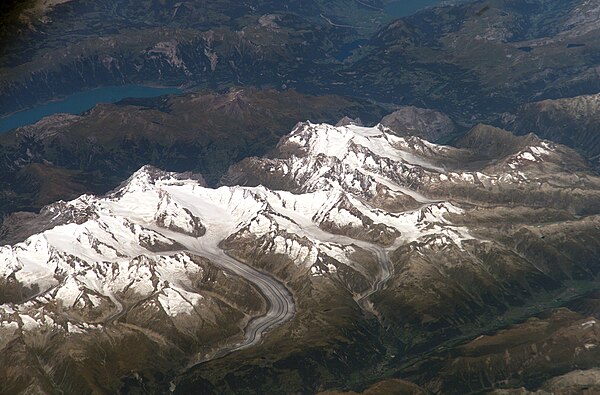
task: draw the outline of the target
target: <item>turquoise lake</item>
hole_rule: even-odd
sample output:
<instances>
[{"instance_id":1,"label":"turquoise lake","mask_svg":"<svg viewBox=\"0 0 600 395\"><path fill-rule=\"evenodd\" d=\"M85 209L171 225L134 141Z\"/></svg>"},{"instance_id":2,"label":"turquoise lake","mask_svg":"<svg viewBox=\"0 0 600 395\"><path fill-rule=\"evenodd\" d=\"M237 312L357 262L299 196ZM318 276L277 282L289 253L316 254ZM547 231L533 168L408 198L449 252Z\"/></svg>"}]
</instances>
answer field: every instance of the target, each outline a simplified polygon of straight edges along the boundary
<instances>
[{"instance_id":1,"label":"turquoise lake","mask_svg":"<svg viewBox=\"0 0 600 395\"><path fill-rule=\"evenodd\" d=\"M34 123L47 116L59 113L79 114L92 108L99 103L114 103L126 98L141 98L154 97L169 94L174 94L181 93L183 90L176 88L165 88L134 85L127 85L123 86L112 86L99 88L75 93L63 99L46 103L33 108L15 113L0 119L0 133L22 126Z\"/></svg>"},{"instance_id":2,"label":"turquoise lake","mask_svg":"<svg viewBox=\"0 0 600 395\"><path fill-rule=\"evenodd\" d=\"M395 17L400 17L407 16L413 14L422 9L426 7L433 6L442 2L441 0L399 0L388 4L384 9L386 13Z\"/></svg>"},{"instance_id":3,"label":"turquoise lake","mask_svg":"<svg viewBox=\"0 0 600 395\"><path fill-rule=\"evenodd\" d=\"M162 95L182 93L179 88L165 88L134 85L104 87L75 93L63 99L46 103L33 108L15 113L0 119L0 133L8 131L18 127L34 123L47 116L59 113L79 114L92 108L99 103L114 103L126 98L141 98L154 97ZM421 9L441 3L443 0L399 0L388 4L385 8L386 13L395 17L401 17L413 14ZM348 55L357 44L349 49L342 47L342 58Z\"/></svg>"}]
</instances>

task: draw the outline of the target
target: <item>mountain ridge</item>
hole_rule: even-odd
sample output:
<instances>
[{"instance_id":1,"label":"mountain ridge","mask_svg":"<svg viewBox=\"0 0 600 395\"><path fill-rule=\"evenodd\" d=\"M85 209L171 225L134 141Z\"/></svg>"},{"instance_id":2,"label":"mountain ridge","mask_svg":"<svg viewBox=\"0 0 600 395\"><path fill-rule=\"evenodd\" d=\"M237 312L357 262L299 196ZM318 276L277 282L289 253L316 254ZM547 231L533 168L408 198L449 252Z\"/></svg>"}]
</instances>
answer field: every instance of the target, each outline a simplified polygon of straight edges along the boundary
<instances>
[{"instance_id":1,"label":"mountain ridge","mask_svg":"<svg viewBox=\"0 0 600 395\"><path fill-rule=\"evenodd\" d=\"M436 145L415 137L400 137L384 126L334 126L307 122L298 124L267 157L241 160L223 179L245 183L209 189L200 175L169 173L146 165L115 190L102 198L86 194L73 201L54 203L28 223L38 225L41 233L28 236L24 242L2 247L2 327L13 328L7 346L26 339L31 329L47 328L65 340L65 347L81 348L102 327L129 338L129 325L149 329L148 313L157 310L175 333L160 325L159 334L185 345L191 352L179 353L167 379L156 379L153 368L141 359L130 366L157 390L169 387L181 392L220 363L247 357L291 330L295 340L289 346L312 345L323 336L313 331L325 328L336 336L367 336L366 348L380 349L373 356L389 368L397 362L381 354L382 339L396 338L393 349L409 354L478 327L472 320L510 311L513 305L533 303L542 295L562 290L567 279L599 271L592 262L594 245L567 244L563 253L574 254L557 267L555 259L542 260L522 245L529 243L549 257L556 252L534 233L542 231L554 238L555 227L571 227L575 238L587 231L593 239L600 207L589 202L600 201L600 180L589 170L567 166L576 159L571 150L537 138L514 138L513 147L482 162L467 149ZM499 230L487 229L483 218L515 205L524 212L520 220L505 217ZM210 326L227 321L227 338L211 331L202 337L196 328ZM81 370L69 382L81 389L92 384ZM110 388L120 388L127 372L114 370ZM409 297L426 284L434 284L423 301ZM44 375L5 377L14 386L21 380L40 381ZM458 157L474 160L471 170L457 169ZM219 273L231 279L222 284L209 281ZM63 357L54 362L59 370L71 362ZM580 262L573 258L590 251L590 259ZM331 307L346 312L340 316L326 313ZM171 341L162 345L166 354L174 351ZM157 340L144 334L143 343L150 345ZM576 193L572 186L586 183L585 190ZM252 309L242 301L245 295L251 295ZM385 330L379 339L373 325ZM222 292L238 289L225 300ZM549 219L540 222L540 212ZM354 320L361 325L350 330Z\"/></svg>"}]
</instances>

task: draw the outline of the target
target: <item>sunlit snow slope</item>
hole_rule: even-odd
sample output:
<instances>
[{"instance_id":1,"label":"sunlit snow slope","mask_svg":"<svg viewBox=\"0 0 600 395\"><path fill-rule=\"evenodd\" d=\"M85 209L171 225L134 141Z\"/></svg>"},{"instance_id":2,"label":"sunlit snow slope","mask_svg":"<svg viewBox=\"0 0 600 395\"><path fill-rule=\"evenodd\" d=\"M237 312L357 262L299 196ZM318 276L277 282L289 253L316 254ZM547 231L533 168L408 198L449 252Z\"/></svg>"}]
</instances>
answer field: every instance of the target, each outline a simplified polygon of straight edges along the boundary
<instances>
[{"instance_id":1,"label":"sunlit snow slope","mask_svg":"<svg viewBox=\"0 0 600 395\"><path fill-rule=\"evenodd\" d=\"M5 344L24 331L55 330L86 335L128 316L143 315L145 325L155 318L170 323L160 333L168 337L172 327L187 337L191 332L197 341L191 364L256 344L270 330L295 317L298 284L323 282L350 295L357 307L383 321L392 317L399 303L409 303L408 289L439 277L440 287L429 287L426 292L442 294L450 285L477 303L480 286L502 294L502 268L484 268L482 253L512 258L511 252L479 231L473 233L468 221L455 221L468 216L475 205L489 207L518 204L543 207L548 205L575 210L597 199L597 180L589 175L577 176L564 165L583 167L568 149L529 136L508 145L498 154L477 152L465 141L462 149L435 145L415 137L399 137L381 125L366 127L300 123L267 158L249 158L232 167L219 189L208 188L196 177L166 172L147 166L135 173L119 189L103 197L85 195L68 203L60 202L46 207L40 215L47 221L44 229L20 243L0 247L0 274L5 289L0 311L0 341ZM557 190L585 184L596 192L576 199L556 199ZM230 332L215 340L200 334L231 324ZM447 300L438 295L420 300L442 311ZM487 135L475 128L469 137L478 146ZM535 263L526 262L519 270L540 270ZM467 284L457 284L462 275L475 279ZM386 300L371 299L385 290ZM441 262L443 269L429 270ZM466 287L479 287L474 291L466 291ZM214 342L210 348L201 342Z\"/></svg>"}]
</instances>

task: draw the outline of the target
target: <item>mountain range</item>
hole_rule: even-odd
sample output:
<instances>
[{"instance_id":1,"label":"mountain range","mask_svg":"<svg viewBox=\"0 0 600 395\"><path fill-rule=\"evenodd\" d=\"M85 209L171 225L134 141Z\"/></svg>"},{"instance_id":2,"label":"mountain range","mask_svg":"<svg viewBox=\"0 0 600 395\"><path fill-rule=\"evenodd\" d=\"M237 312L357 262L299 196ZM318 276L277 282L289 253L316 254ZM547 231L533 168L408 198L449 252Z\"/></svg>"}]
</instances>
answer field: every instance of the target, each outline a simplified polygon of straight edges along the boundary
<instances>
[{"instance_id":1,"label":"mountain range","mask_svg":"<svg viewBox=\"0 0 600 395\"><path fill-rule=\"evenodd\" d=\"M432 394L561 395L600 392L600 286L600 140L598 58L600 7L591 0L499 0L447 1L397 19L390 10L400 3L386 0L232 1L30 0L0 4L0 121L18 111L98 87L143 85L178 87L180 94L99 104L81 114L56 114L0 135L0 394L292 393L297 394Z\"/></svg>"},{"instance_id":2,"label":"mountain range","mask_svg":"<svg viewBox=\"0 0 600 395\"><path fill-rule=\"evenodd\" d=\"M466 373L484 369L488 382L467 381L474 393L504 382L527 383L540 379L535 370L523 374L521 358L490 371L470 354L494 357L494 346L485 346L479 333L493 333L538 311L576 302L593 290L598 273L600 180L573 150L532 135L521 137L482 124L465 136L460 147L436 145L416 137L400 137L383 125L372 127L300 123L267 156L244 159L231 167L221 180L222 187L210 188L200 175L169 173L146 165L115 190L104 196L84 195L72 201L53 203L27 221L27 234L0 249L3 264L2 319L5 375L10 391L141 391L186 393L196 387L211 392L311 392L348 384L347 374L385 378L393 371L432 392L464 393ZM572 362L558 367L547 379L591 366L595 350L595 321L581 313L559 310L545 320L581 327L584 332L569 338L580 351L566 352L563 342L534 351L541 356L567 352ZM518 326L494 334L487 342L510 341ZM34 360L36 369L22 369Z\"/></svg>"},{"instance_id":3,"label":"mountain range","mask_svg":"<svg viewBox=\"0 0 600 395\"><path fill-rule=\"evenodd\" d=\"M550 0L483 0L426 9L416 14L395 20L383 11L388 1L294 2L284 5L278 2L254 1L243 4L223 0L207 3L169 1L153 3L150 12L142 12L133 0L117 4L79 0L59 2L46 15L46 24L32 17L4 47L0 72L1 112L5 114L70 93L99 86L138 83L171 85L222 90L233 86L248 85L281 89L291 88L310 94L334 93L440 110L468 127L480 122L499 124L504 113L513 113L522 103L595 93L599 90L597 77L598 9L594 2L579 0L558 1Z\"/></svg>"},{"instance_id":4,"label":"mountain range","mask_svg":"<svg viewBox=\"0 0 600 395\"><path fill-rule=\"evenodd\" d=\"M131 99L114 105L102 104L82 115L60 114L45 118L38 122L0 135L0 213L38 210L45 205L61 199L68 200L85 193L105 193L117 186L143 165L149 164L173 171L188 171L201 172L207 181L214 185L231 164L249 155L262 155L275 146L279 137L300 120L310 119L321 122L335 122L346 115L363 118L367 122L377 122L387 111L384 107L362 100L332 95L318 96L306 95L290 90L283 92L247 88L233 90L223 94L209 92L193 93L181 96L146 99Z\"/></svg>"}]
</instances>

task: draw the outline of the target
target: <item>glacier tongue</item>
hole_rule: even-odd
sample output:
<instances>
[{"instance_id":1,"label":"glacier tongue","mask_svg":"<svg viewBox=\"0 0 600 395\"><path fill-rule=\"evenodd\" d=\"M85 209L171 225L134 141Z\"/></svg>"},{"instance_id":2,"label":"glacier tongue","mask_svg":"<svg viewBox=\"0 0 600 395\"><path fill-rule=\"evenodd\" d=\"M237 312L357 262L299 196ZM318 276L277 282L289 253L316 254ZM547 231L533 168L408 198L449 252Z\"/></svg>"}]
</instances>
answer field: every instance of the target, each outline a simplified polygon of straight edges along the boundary
<instances>
[{"instance_id":1,"label":"glacier tongue","mask_svg":"<svg viewBox=\"0 0 600 395\"><path fill-rule=\"evenodd\" d=\"M396 137L383 126L368 128L351 125L337 127L307 123L301 124L279 144L278 151L295 152L292 156L262 163L275 167L266 173L277 172L300 185L295 193L263 187L224 186L216 189L207 188L196 179L161 171L145 165L118 190L104 197L84 196L64 204L62 209L77 212L76 219L32 236L22 243L0 247L0 276L14 279L32 294L25 302L1 305L0 317L8 323L9 311L17 311L42 323L52 318L52 313L36 314L36 308L51 300L60 301L64 306L98 308L110 305L113 312L104 322L115 320L125 312L120 297L133 292L141 298L157 297L161 309L169 316L190 314L203 297L190 289L190 276L203 270L190 256L195 254L215 261L242 275L248 271L222 252L220 247L227 240L262 240L263 253L284 256L295 263L299 275L323 276L335 273L340 265L346 265L369 277L376 289L390 273L390 267L381 267L375 278L352 257L358 247L383 262L387 251L414 241L427 243L439 236L446 242L459 246L465 240L472 238L466 228L453 226L446 214L460 214L462 210L451 203L428 199L406 182L411 174L438 174L444 170L431 160L436 154L445 155L448 149L419 140ZM392 200L401 196L412 201L410 209L390 212L372 203L382 192ZM285 301L285 289L268 279L257 277L262 291L276 293ZM68 328L91 329L74 320ZM25 330L33 326L20 319Z\"/></svg>"}]
</instances>

